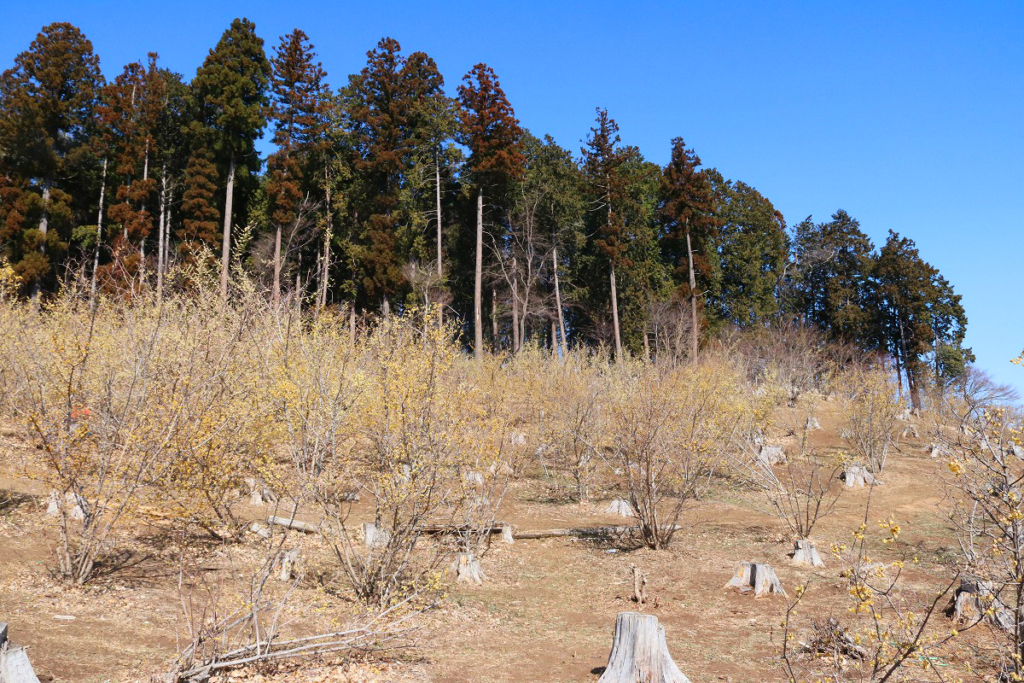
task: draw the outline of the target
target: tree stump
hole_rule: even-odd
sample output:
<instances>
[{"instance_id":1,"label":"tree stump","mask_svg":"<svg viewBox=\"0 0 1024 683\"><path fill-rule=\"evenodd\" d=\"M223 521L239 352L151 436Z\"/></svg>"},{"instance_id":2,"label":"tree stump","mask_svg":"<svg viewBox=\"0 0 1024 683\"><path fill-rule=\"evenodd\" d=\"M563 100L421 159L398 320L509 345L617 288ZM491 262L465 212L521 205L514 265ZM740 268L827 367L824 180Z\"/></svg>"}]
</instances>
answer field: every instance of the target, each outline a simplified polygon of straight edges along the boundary
<instances>
[{"instance_id":1,"label":"tree stump","mask_svg":"<svg viewBox=\"0 0 1024 683\"><path fill-rule=\"evenodd\" d=\"M299 557L299 549L293 549L281 553L280 564L279 581L290 581L297 576L297 568Z\"/></svg>"},{"instance_id":2,"label":"tree stump","mask_svg":"<svg viewBox=\"0 0 1024 683\"><path fill-rule=\"evenodd\" d=\"M784 590L771 565L751 562L739 562L733 576L725 587L738 589L742 593L753 592L756 598L767 596L773 594L786 595Z\"/></svg>"},{"instance_id":3,"label":"tree stump","mask_svg":"<svg viewBox=\"0 0 1024 683\"><path fill-rule=\"evenodd\" d=\"M514 530L512 524L503 524L501 528L501 534L503 542L509 544L514 544Z\"/></svg>"},{"instance_id":4,"label":"tree stump","mask_svg":"<svg viewBox=\"0 0 1024 683\"><path fill-rule=\"evenodd\" d=\"M808 566L820 568L826 567L813 543L806 539L799 539L794 542L794 549L791 555L791 563L796 566Z\"/></svg>"},{"instance_id":5,"label":"tree stump","mask_svg":"<svg viewBox=\"0 0 1024 683\"><path fill-rule=\"evenodd\" d=\"M811 431L820 430L821 428L820 424L817 418L813 416L809 416L805 424L806 431Z\"/></svg>"},{"instance_id":6,"label":"tree stump","mask_svg":"<svg viewBox=\"0 0 1024 683\"><path fill-rule=\"evenodd\" d=\"M363 523L363 528L364 542L367 547L374 548L378 548L386 546L390 540L390 535L388 531L378 529L374 523Z\"/></svg>"},{"instance_id":7,"label":"tree stump","mask_svg":"<svg viewBox=\"0 0 1024 683\"><path fill-rule=\"evenodd\" d=\"M896 415L896 419L901 421L905 421L909 422L911 418L911 412L909 408L903 408L905 409Z\"/></svg>"},{"instance_id":8,"label":"tree stump","mask_svg":"<svg viewBox=\"0 0 1024 683\"><path fill-rule=\"evenodd\" d=\"M847 489L856 488L862 488L869 485L882 483L875 478L875 477L864 465L848 465L841 476Z\"/></svg>"},{"instance_id":9,"label":"tree stump","mask_svg":"<svg viewBox=\"0 0 1024 683\"><path fill-rule=\"evenodd\" d=\"M917 426L913 424L909 424L902 430L901 434L902 438L907 438L911 436L914 438L920 438L919 432Z\"/></svg>"},{"instance_id":10,"label":"tree stump","mask_svg":"<svg viewBox=\"0 0 1024 683\"><path fill-rule=\"evenodd\" d=\"M982 580L976 577L962 577L961 582L946 610L946 615L960 623L974 623L981 620L985 620L1004 631L1010 632L1014 630L1014 615L998 598L994 593L990 582Z\"/></svg>"},{"instance_id":11,"label":"tree stump","mask_svg":"<svg viewBox=\"0 0 1024 683\"><path fill-rule=\"evenodd\" d=\"M53 517L59 515L62 505L67 512L68 517L72 519L80 520L84 519L86 505L84 499L72 492L67 492L62 503L58 492L53 491L49 494L46 515Z\"/></svg>"},{"instance_id":12,"label":"tree stump","mask_svg":"<svg viewBox=\"0 0 1024 683\"><path fill-rule=\"evenodd\" d=\"M252 477L247 477L245 481L249 489L250 504L256 506L266 505L276 503L278 499L277 495L270 489L266 487L263 483Z\"/></svg>"},{"instance_id":13,"label":"tree stump","mask_svg":"<svg viewBox=\"0 0 1024 683\"><path fill-rule=\"evenodd\" d=\"M477 558L471 553L465 552L458 554L452 566L452 570L456 575L456 581L459 583L472 583L480 586L487 577L484 573Z\"/></svg>"},{"instance_id":14,"label":"tree stump","mask_svg":"<svg viewBox=\"0 0 1024 683\"><path fill-rule=\"evenodd\" d=\"M609 505L605 508L604 513L623 517L634 517L635 513L631 503L624 499L618 498L611 501Z\"/></svg>"},{"instance_id":15,"label":"tree stump","mask_svg":"<svg viewBox=\"0 0 1024 683\"><path fill-rule=\"evenodd\" d=\"M597 683L689 683L689 679L678 668L668 651L664 629L656 616L632 612L620 612L617 616L613 643L607 665Z\"/></svg>"},{"instance_id":16,"label":"tree stump","mask_svg":"<svg viewBox=\"0 0 1024 683\"><path fill-rule=\"evenodd\" d=\"M1013 443L1007 447L1006 451L1007 455L1015 457L1024 460L1024 449L1020 444Z\"/></svg>"},{"instance_id":17,"label":"tree stump","mask_svg":"<svg viewBox=\"0 0 1024 683\"><path fill-rule=\"evenodd\" d=\"M931 458L937 458L943 456L944 450L940 444L934 443L930 445L929 452Z\"/></svg>"},{"instance_id":18,"label":"tree stump","mask_svg":"<svg viewBox=\"0 0 1024 683\"><path fill-rule=\"evenodd\" d=\"M769 468L777 464L786 463L786 458L784 450L782 446L774 445L762 445L758 452L757 459L760 464Z\"/></svg>"},{"instance_id":19,"label":"tree stump","mask_svg":"<svg viewBox=\"0 0 1024 683\"><path fill-rule=\"evenodd\" d=\"M484 479L483 475L479 472L475 471L470 471L465 474L465 480L467 484L474 486L482 487L484 484Z\"/></svg>"},{"instance_id":20,"label":"tree stump","mask_svg":"<svg viewBox=\"0 0 1024 683\"><path fill-rule=\"evenodd\" d=\"M35 674L27 655L26 648L17 646L7 641L8 627L6 623L0 621L0 683L39 683L39 679Z\"/></svg>"},{"instance_id":21,"label":"tree stump","mask_svg":"<svg viewBox=\"0 0 1024 683\"><path fill-rule=\"evenodd\" d=\"M271 532L270 528L258 522L254 521L249 528L250 532L264 539L271 539Z\"/></svg>"}]
</instances>

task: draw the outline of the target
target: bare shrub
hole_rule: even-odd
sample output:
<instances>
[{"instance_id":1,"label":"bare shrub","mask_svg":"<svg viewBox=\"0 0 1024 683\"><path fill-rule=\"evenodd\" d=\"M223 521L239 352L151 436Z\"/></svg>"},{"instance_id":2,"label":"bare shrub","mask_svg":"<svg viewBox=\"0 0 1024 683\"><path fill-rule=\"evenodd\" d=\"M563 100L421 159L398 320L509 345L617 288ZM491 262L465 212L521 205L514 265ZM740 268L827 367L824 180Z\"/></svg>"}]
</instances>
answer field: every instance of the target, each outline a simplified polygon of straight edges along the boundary
<instances>
[{"instance_id":1,"label":"bare shrub","mask_svg":"<svg viewBox=\"0 0 1024 683\"><path fill-rule=\"evenodd\" d=\"M609 428L609 444L622 471L631 504L636 512L642 543L653 549L663 549L671 542L679 516L686 504L702 495L733 444L733 438L750 412L739 373L722 360L706 359L701 363L671 370L638 365L628 373L618 373L611 387L613 404Z\"/></svg>"},{"instance_id":2,"label":"bare shrub","mask_svg":"<svg viewBox=\"0 0 1024 683\"><path fill-rule=\"evenodd\" d=\"M904 406L898 397L898 389L894 377L886 370L858 367L850 369L838 383L846 420L843 433L852 453L857 460L868 465L876 475L883 471L890 449L896 441L898 432L898 415L903 412Z\"/></svg>"}]
</instances>

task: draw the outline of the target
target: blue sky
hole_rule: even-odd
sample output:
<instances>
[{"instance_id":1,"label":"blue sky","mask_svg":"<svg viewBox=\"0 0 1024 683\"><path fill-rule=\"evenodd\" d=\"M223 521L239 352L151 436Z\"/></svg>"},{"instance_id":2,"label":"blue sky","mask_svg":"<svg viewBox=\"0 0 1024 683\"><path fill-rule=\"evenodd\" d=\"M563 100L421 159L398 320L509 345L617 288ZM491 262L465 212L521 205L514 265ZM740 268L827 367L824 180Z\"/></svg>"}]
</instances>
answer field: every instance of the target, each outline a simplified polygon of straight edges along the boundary
<instances>
[{"instance_id":1,"label":"blue sky","mask_svg":"<svg viewBox=\"0 0 1024 683\"><path fill-rule=\"evenodd\" d=\"M900 2L896 3L522 2L397 2L270 3L62 1L18 3L2 0L0 63L6 69L46 22L71 20L92 40L108 77L155 49L165 65L190 77L242 6L269 48L294 26L310 35L334 86L364 65L366 52L385 34L398 39L406 52L422 49L436 59L451 90L469 68L480 60L494 67L523 125L577 151L600 105L620 123L623 142L637 145L653 162L666 162L671 138L680 135L726 177L746 181L770 198L791 225L810 215L822 221L840 207L850 212L877 244L891 228L915 240L923 257L942 271L963 297L969 320L968 343L975 349L980 367L1024 392L1024 371L1008 362L1024 348L1024 61L1024 2Z\"/></svg>"}]
</instances>

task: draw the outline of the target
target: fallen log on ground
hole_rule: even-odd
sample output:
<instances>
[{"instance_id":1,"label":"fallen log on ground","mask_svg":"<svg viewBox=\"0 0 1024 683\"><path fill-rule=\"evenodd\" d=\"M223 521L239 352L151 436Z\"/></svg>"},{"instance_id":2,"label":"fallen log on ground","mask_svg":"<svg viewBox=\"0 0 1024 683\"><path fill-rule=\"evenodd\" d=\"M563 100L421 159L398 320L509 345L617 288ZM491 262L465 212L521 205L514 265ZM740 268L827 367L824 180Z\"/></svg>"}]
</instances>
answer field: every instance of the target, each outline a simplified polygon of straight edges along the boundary
<instances>
[{"instance_id":1,"label":"fallen log on ground","mask_svg":"<svg viewBox=\"0 0 1024 683\"><path fill-rule=\"evenodd\" d=\"M515 532L513 536L515 540L540 539L558 537L599 538L617 537L635 531L639 531L639 527L635 525L620 525L614 526L580 527L547 529ZM672 525L671 530L680 530L684 527L679 525ZM669 530L667 525L663 530Z\"/></svg>"},{"instance_id":2,"label":"fallen log on ground","mask_svg":"<svg viewBox=\"0 0 1024 683\"><path fill-rule=\"evenodd\" d=\"M319 533L320 529L318 525L284 516L276 516L272 515L267 517L267 522L272 525L280 526L305 533Z\"/></svg>"}]
</instances>

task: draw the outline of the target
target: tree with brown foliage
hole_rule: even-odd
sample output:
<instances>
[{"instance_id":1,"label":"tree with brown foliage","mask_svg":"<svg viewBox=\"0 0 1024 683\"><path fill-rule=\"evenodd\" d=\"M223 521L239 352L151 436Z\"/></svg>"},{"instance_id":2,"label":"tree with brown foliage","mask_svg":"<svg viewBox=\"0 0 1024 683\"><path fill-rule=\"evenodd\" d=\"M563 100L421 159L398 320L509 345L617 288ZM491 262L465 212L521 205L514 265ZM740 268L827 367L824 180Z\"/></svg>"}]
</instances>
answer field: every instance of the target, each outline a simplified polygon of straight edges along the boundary
<instances>
[{"instance_id":1,"label":"tree with brown foliage","mask_svg":"<svg viewBox=\"0 0 1024 683\"><path fill-rule=\"evenodd\" d=\"M696 277L698 272L706 272L709 268L710 239L715 231L717 222L713 215L714 197L707 175L698 169L702 162L693 149L686 148L683 138L677 136L672 143L671 160L663 172L661 212L664 225L663 246L676 265L676 274L686 272L689 281L679 288L690 298L691 318L691 360L697 357L700 328L698 314L698 294Z\"/></svg>"},{"instance_id":2,"label":"tree with brown foliage","mask_svg":"<svg viewBox=\"0 0 1024 683\"><path fill-rule=\"evenodd\" d=\"M468 162L471 181L476 191L476 240L474 290L474 349L477 359L483 355L483 330L482 307L484 191L497 190L522 175L524 160L520 147L522 131L495 73L488 65L482 63L476 65L464 78L458 90L462 109L461 115L464 139L471 152Z\"/></svg>"}]
</instances>

